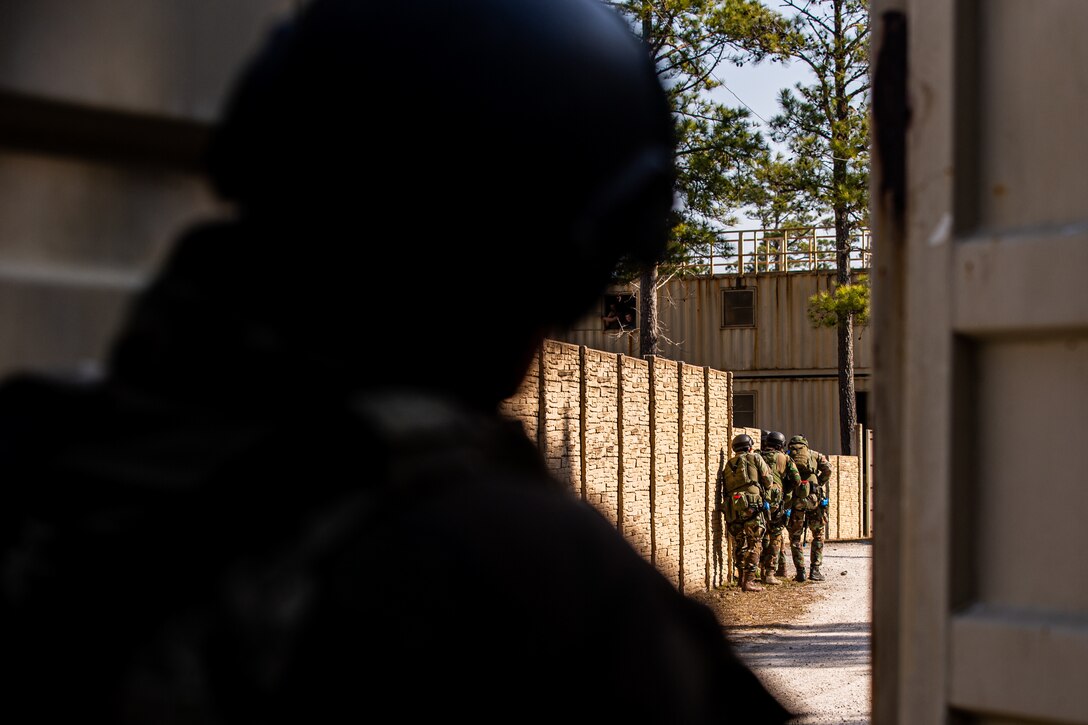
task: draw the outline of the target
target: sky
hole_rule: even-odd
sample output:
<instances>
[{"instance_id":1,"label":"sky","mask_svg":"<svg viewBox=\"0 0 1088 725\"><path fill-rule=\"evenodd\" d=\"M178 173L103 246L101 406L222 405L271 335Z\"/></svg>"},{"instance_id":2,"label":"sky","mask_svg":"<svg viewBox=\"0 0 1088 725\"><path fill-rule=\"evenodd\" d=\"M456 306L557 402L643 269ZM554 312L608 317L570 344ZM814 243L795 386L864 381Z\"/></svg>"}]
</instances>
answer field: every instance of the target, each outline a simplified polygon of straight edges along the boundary
<instances>
[{"instance_id":1,"label":"sky","mask_svg":"<svg viewBox=\"0 0 1088 725\"><path fill-rule=\"evenodd\" d=\"M808 84L814 79L807 67L801 62L783 63L773 63L766 61L759 64L748 64L741 67L725 64L720 65L715 76L724 84L712 94L715 99L731 107L744 107L749 110L751 119L759 125L766 135L768 129L766 122L779 113L778 97L781 89L794 86L798 82ZM728 229L752 229L760 227L758 222L738 212L738 224Z\"/></svg>"},{"instance_id":2,"label":"sky","mask_svg":"<svg viewBox=\"0 0 1088 725\"><path fill-rule=\"evenodd\" d=\"M753 120L763 124L779 113L778 96L781 89L794 86L798 82L808 83L813 78L805 65L796 61L789 63L774 63L766 61L759 64L750 64L740 67L727 64L720 66L715 75L723 85L712 95L718 100L730 106L745 107L751 112Z\"/></svg>"}]
</instances>

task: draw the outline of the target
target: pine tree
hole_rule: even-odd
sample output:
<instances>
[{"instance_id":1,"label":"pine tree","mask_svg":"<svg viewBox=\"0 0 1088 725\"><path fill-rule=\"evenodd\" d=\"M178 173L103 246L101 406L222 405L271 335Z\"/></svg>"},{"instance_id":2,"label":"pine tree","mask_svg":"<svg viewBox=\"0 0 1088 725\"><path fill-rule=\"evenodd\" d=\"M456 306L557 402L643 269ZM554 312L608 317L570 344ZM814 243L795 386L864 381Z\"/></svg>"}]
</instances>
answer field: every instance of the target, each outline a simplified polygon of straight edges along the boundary
<instances>
[{"instance_id":1,"label":"pine tree","mask_svg":"<svg viewBox=\"0 0 1088 725\"><path fill-rule=\"evenodd\" d=\"M782 113L771 120L773 139L786 145L794 159L806 161L795 165L798 190L826 215L825 224L835 229L836 287L842 288L851 286L853 244L858 228L868 225L868 207L870 70L869 65L869 9L867 0L783 0L782 4L796 13L793 19L794 33L787 49L791 57L807 65L815 77L814 83L784 90L779 97ZM837 328L841 453L852 456L855 452L856 406L854 383L853 334L858 310L845 303L832 315L809 315ZM863 298L867 312L868 288L842 291L838 299L856 301Z\"/></svg>"}]
</instances>

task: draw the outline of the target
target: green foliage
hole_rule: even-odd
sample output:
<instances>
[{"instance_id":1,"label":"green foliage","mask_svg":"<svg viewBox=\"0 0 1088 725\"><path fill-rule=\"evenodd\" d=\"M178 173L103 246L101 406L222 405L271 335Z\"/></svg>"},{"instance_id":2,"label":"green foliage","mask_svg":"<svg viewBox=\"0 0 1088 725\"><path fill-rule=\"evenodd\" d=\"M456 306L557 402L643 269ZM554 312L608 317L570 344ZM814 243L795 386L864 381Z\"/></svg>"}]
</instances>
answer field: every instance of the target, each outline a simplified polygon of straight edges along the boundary
<instances>
[{"instance_id":1,"label":"green foliage","mask_svg":"<svg viewBox=\"0 0 1088 725\"><path fill-rule=\"evenodd\" d=\"M784 0L783 5L796 11L789 50L791 57L807 65L815 77L815 83L782 90L779 100L782 112L771 121L773 139L787 146L793 158L788 175L788 188L808 198L807 208L816 210L822 215L821 224L841 228L846 237L851 229L868 224L870 75L869 70L869 9L867 0Z\"/></svg>"},{"instance_id":2,"label":"green foliage","mask_svg":"<svg viewBox=\"0 0 1088 725\"><path fill-rule=\"evenodd\" d=\"M870 311L870 283L867 275L860 275L855 283L841 284L828 291L817 293L809 298L808 317L815 327L835 328L852 317L855 322L862 324L868 323Z\"/></svg>"},{"instance_id":3,"label":"green foliage","mask_svg":"<svg viewBox=\"0 0 1088 725\"><path fill-rule=\"evenodd\" d=\"M799 192L805 187L815 160L810 158L791 160L778 153L772 157L768 154L757 160L747 184L742 191L742 198L754 217L758 220L762 229L774 230L795 229L801 230L813 228L818 222L816 213L817 203L811 196Z\"/></svg>"},{"instance_id":4,"label":"green foliage","mask_svg":"<svg viewBox=\"0 0 1088 725\"><path fill-rule=\"evenodd\" d=\"M731 108L712 100L708 93L721 85L714 72L723 63L740 64L782 57L799 39L788 21L756 0L614 0L608 4L619 10L647 43L675 113L677 137L677 212L665 268L689 272L698 267L698 260L713 247L713 229L734 223L755 165L767 154L766 144L746 109ZM620 278L630 278L634 271L628 267L619 269Z\"/></svg>"},{"instance_id":5,"label":"green foliage","mask_svg":"<svg viewBox=\"0 0 1088 725\"><path fill-rule=\"evenodd\" d=\"M815 324L836 326L844 334L839 335L840 431L843 453L852 453L856 414L852 383L854 372L852 349L846 343L855 320L861 321L868 315L868 285L849 284L852 231L868 222L870 78L869 52L870 22L868 0L783 0L782 5L795 11L794 28L799 41L789 50L792 57L807 65L816 78L813 84L782 90L779 101L783 112L771 121L773 139L786 144L795 160L797 190L809 199L822 218L820 224L835 227L834 251L837 289L810 299L809 316Z\"/></svg>"}]
</instances>

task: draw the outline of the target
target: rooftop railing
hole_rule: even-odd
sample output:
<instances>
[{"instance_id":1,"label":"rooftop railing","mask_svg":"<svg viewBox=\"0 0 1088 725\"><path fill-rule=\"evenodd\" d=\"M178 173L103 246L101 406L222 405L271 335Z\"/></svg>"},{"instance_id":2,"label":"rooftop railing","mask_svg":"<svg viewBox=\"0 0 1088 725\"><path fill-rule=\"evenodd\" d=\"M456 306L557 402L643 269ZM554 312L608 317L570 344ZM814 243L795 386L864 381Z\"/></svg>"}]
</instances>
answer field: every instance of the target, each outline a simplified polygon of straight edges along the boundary
<instances>
[{"instance_id":1,"label":"rooftop railing","mask_svg":"<svg viewBox=\"0 0 1088 725\"><path fill-rule=\"evenodd\" d=\"M714 243L695 250L681 266L683 272L702 276L788 272L835 271L837 267L835 232L833 228L818 227L803 229L757 229L722 232ZM871 265L871 240L868 228L863 227L853 231L849 237L849 268L858 270L869 269Z\"/></svg>"}]
</instances>

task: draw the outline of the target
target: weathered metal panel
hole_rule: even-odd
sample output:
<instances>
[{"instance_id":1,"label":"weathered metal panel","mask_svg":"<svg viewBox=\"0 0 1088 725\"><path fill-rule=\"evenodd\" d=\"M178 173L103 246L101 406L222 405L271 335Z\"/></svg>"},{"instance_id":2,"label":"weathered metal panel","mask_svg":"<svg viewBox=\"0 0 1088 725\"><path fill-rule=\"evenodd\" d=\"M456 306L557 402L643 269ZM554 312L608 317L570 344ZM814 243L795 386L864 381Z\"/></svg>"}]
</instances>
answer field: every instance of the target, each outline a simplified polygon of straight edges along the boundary
<instances>
[{"instance_id":1,"label":"weathered metal panel","mask_svg":"<svg viewBox=\"0 0 1088 725\"><path fill-rule=\"evenodd\" d=\"M805 435L814 449L829 455L837 455L841 452L838 409L838 387L836 378L762 379L744 377L734 374L734 393L755 393L755 421L761 429L781 431L787 438L798 434ZM858 379L856 383L860 391L867 390L870 380Z\"/></svg>"},{"instance_id":2,"label":"weathered metal panel","mask_svg":"<svg viewBox=\"0 0 1088 725\"><path fill-rule=\"evenodd\" d=\"M1088 245L1088 149L1081 120L1088 111L1088 50L1080 38L1088 24L1088 4L1080 0L960 0L874 0L871 10L888 31L875 51L874 120L878 153L895 163L874 168L875 263L880 283L878 341L881 442L876 463L880 486L874 578L874 723L1088 723L1084 660L1088 657L1088 566L1079 555L1054 567L1040 564L1051 552L1079 552L1081 531L1059 517L1082 497L1062 458L1040 452L1024 431L1038 425L1076 443L1088 437L1088 297L1081 283ZM887 88L904 77L910 127ZM887 202L899 186L907 195L898 205Z\"/></svg>"},{"instance_id":3,"label":"weathered metal panel","mask_svg":"<svg viewBox=\"0 0 1088 725\"><path fill-rule=\"evenodd\" d=\"M638 357L639 347L638 334L637 330L631 333L619 333L611 331L606 332L601 329L601 325L598 319L593 329L588 329L589 322L578 324L586 326L577 326L569 330L550 336L550 338L577 345L584 345L589 348L614 353L623 354L630 357Z\"/></svg>"},{"instance_id":4,"label":"weathered metal panel","mask_svg":"<svg viewBox=\"0 0 1088 725\"><path fill-rule=\"evenodd\" d=\"M819 272L790 272L753 275L675 278L665 283L659 291L660 356L734 372L757 371L792 372L837 370L837 339L834 329L815 329L807 316L808 300L813 294L830 289L834 274ZM638 331L618 333L604 330L600 310L594 309L570 329L555 335L557 339L594 348L632 355L638 355ZM755 288L755 325L751 327L723 327L722 291L737 287ZM871 364L871 343L867 325L855 328L855 371L865 373Z\"/></svg>"}]
</instances>

